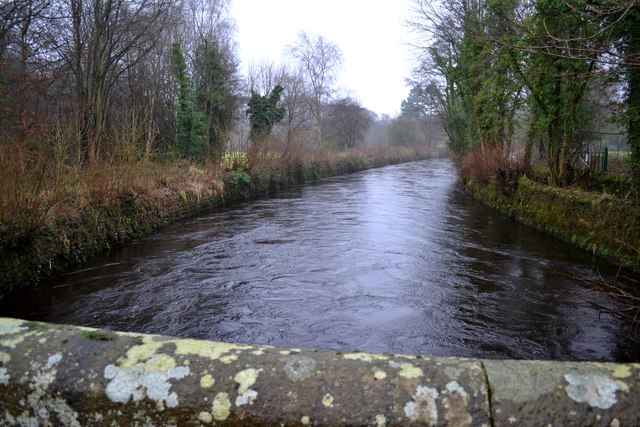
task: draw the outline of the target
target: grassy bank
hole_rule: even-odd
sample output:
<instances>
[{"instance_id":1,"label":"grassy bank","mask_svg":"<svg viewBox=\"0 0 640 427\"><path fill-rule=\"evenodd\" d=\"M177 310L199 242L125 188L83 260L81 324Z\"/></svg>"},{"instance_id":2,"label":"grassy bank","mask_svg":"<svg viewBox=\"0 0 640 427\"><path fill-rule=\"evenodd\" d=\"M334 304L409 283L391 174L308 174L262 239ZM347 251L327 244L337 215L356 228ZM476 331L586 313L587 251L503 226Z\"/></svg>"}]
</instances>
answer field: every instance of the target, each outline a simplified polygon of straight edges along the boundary
<instances>
[{"instance_id":1,"label":"grassy bank","mask_svg":"<svg viewBox=\"0 0 640 427\"><path fill-rule=\"evenodd\" d=\"M202 165L198 166L180 160L167 163L140 162L92 168L75 177L67 170L57 181L65 184L53 187L51 183L37 187L38 176L18 171L7 173L5 168L4 182L11 183L12 189L5 188L0 225L0 298L39 279L83 263L95 255L112 247L152 233L158 229L178 220L218 206L274 192L283 187L296 185L334 175L349 173L386 165L431 157L432 153L426 150L410 149L377 149L329 153L307 158L304 163L290 164L279 162L253 164L249 169L239 168L225 171L222 166ZM25 194L20 188L34 188L30 194Z\"/></svg>"},{"instance_id":2,"label":"grassy bank","mask_svg":"<svg viewBox=\"0 0 640 427\"><path fill-rule=\"evenodd\" d=\"M504 185L497 188L494 180L487 182L469 179L465 183L466 189L479 200L497 209L503 213L616 263L640 271L640 207L634 201L627 201L608 194L583 191L576 188L557 188L536 183L524 176L520 176L513 191L503 192Z\"/></svg>"}]
</instances>

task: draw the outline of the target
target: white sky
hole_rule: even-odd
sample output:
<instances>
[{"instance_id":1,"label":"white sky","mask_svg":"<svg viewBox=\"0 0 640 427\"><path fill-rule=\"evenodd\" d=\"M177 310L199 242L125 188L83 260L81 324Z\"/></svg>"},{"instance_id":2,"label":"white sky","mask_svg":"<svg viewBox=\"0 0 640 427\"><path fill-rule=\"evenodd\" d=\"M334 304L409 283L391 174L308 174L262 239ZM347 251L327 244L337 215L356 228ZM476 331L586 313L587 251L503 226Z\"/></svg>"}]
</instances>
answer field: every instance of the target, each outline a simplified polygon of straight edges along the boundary
<instances>
[{"instance_id":1,"label":"white sky","mask_svg":"<svg viewBox=\"0 0 640 427\"><path fill-rule=\"evenodd\" d=\"M231 14L236 22L240 59L246 76L246 68L250 62L258 63L266 60L278 64L284 62L284 52L287 45L294 44L300 31L305 31L311 35L320 35L337 45L343 53L344 63L338 75L337 86L347 91L361 102L363 106L379 114L387 114L394 116L399 113L401 101L407 97L409 89L405 84L405 78L410 77L412 60L411 48L407 45L410 41L411 33L403 24L409 13L412 0L231 0Z\"/></svg>"}]
</instances>

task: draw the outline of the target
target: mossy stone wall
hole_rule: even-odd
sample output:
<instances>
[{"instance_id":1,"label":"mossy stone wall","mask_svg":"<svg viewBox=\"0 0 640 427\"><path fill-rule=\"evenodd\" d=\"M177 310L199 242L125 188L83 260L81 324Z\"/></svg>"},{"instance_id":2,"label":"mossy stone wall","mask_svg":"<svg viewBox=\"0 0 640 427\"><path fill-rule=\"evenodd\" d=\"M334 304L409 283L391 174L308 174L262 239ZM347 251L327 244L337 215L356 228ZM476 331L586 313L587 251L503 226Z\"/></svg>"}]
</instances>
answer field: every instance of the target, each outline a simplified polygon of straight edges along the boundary
<instances>
[{"instance_id":1,"label":"mossy stone wall","mask_svg":"<svg viewBox=\"0 0 640 427\"><path fill-rule=\"evenodd\" d=\"M467 181L464 186L477 199L497 209L501 212L614 262L637 270L640 269L640 207L632 201L627 201L602 193L587 192L572 188L557 188L538 184L523 176L518 180L517 187L509 194L499 191L493 183L479 183L475 181Z\"/></svg>"}]
</instances>

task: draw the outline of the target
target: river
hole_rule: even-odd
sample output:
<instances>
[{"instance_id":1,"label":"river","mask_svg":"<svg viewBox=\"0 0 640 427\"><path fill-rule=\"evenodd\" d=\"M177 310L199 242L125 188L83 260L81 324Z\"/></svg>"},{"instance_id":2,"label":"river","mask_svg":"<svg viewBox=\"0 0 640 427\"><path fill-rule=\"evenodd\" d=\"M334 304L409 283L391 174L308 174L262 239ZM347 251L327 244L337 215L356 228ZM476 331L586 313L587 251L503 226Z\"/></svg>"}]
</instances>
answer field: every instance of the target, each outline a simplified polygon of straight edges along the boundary
<instances>
[{"instance_id":1,"label":"river","mask_svg":"<svg viewBox=\"0 0 640 427\"><path fill-rule=\"evenodd\" d=\"M279 192L276 197L252 201L190 219L108 254L53 281L43 282L27 295L17 295L2 302L0 312L6 316L135 332L278 346L502 359L640 361L639 351L629 344L628 329L611 311L619 309L611 298L587 288L576 277L609 277L617 271L582 251L503 216L481 205L460 190L451 160L434 159L365 171Z\"/></svg>"}]
</instances>

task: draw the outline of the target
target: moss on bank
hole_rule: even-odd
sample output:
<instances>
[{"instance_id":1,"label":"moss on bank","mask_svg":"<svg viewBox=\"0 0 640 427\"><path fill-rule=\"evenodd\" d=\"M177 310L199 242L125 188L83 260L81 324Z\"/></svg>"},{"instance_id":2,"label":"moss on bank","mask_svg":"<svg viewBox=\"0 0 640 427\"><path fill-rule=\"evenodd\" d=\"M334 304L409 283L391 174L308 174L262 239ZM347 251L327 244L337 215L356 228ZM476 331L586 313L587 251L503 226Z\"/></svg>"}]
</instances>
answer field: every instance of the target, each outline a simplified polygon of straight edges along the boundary
<instances>
[{"instance_id":1,"label":"moss on bank","mask_svg":"<svg viewBox=\"0 0 640 427\"><path fill-rule=\"evenodd\" d=\"M19 288L24 288L38 279L52 275L81 264L116 245L149 235L160 228L179 220L211 209L218 206L275 192L284 187L303 184L321 178L430 157L427 152L405 150L393 153L345 156L331 161L318 161L305 165L269 170L255 170L250 173L235 171L228 173L224 178L224 188L219 193L213 190L197 193L169 189L160 195L141 197L132 194L121 197L109 203L91 205L72 215L64 216L29 235L24 236L8 244L0 242L0 299Z\"/></svg>"},{"instance_id":2,"label":"moss on bank","mask_svg":"<svg viewBox=\"0 0 640 427\"><path fill-rule=\"evenodd\" d=\"M465 184L466 189L476 198L503 213L614 262L636 270L640 270L640 206L632 202L622 200L610 195L583 191L571 188L558 188L540 185L523 176L519 180L515 189L509 196L499 191L494 184L468 180Z\"/></svg>"}]
</instances>

